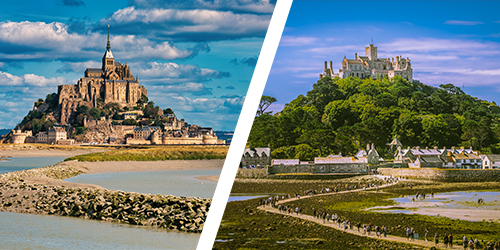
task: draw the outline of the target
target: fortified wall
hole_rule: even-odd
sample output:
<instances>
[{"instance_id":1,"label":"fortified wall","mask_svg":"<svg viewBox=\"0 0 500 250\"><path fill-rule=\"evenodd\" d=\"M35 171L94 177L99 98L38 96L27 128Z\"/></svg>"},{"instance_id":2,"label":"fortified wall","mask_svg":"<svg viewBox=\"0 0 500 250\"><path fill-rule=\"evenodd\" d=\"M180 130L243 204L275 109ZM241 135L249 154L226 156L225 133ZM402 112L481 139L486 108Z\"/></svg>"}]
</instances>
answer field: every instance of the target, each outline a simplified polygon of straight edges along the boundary
<instances>
[{"instance_id":1,"label":"fortified wall","mask_svg":"<svg viewBox=\"0 0 500 250\"><path fill-rule=\"evenodd\" d=\"M287 173L306 173L317 174L340 173L365 173L369 172L369 168L368 164L362 164L358 163L354 164L350 164L307 164L285 165L275 165L268 167L268 174Z\"/></svg>"},{"instance_id":2,"label":"fortified wall","mask_svg":"<svg viewBox=\"0 0 500 250\"><path fill-rule=\"evenodd\" d=\"M439 181L450 182L471 182L494 181L500 181L500 169L447 169L425 168L420 169L404 168L378 168L378 172L384 175L391 175L394 177L403 177L411 179L422 179Z\"/></svg>"}]
</instances>

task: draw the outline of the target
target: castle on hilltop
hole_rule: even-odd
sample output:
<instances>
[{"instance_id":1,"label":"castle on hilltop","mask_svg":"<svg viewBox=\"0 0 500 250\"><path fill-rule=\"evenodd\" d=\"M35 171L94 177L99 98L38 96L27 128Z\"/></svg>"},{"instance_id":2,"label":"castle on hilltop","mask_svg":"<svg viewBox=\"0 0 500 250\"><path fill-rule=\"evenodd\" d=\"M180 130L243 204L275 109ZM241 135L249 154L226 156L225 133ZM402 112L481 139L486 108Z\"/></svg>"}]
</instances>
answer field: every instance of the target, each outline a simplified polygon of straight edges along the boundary
<instances>
[{"instance_id":1,"label":"castle on hilltop","mask_svg":"<svg viewBox=\"0 0 500 250\"><path fill-rule=\"evenodd\" d=\"M130 66L116 62L111 50L109 35L109 29L106 50L102 59L102 68L87 68L84 77L80 78L76 84L72 85L58 85L58 94L59 98L58 103L62 107L60 120L61 124L67 124L73 117L77 108L82 105L90 107L97 107L98 100L104 103L117 103L122 107L126 106L129 107L135 106L142 95L147 96L147 89L143 86L139 85L138 75L135 79L131 73Z\"/></svg>"},{"instance_id":2,"label":"castle on hilltop","mask_svg":"<svg viewBox=\"0 0 500 250\"><path fill-rule=\"evenodd\" d=\"M413 81L413 72L411 67L411 63L409 58L404 59L402 56L396 56L396 59L392 58L377 58L377 48L370 43L369 47L365 47L365 56L359 56L355 53L355 59L348 59L344 56L342 63L342 69L339 69L339 73L334 73L332 61L330 61L330 67L329 69L326 60L325 63L324 73L320 74L320 79L327 76L333 78L338 77L342 78L355 77L362 79L368 78L377 79L381 79L385 77L391 79L395 76L399 76L411 82Z\"/></svg>"}]
</instances>

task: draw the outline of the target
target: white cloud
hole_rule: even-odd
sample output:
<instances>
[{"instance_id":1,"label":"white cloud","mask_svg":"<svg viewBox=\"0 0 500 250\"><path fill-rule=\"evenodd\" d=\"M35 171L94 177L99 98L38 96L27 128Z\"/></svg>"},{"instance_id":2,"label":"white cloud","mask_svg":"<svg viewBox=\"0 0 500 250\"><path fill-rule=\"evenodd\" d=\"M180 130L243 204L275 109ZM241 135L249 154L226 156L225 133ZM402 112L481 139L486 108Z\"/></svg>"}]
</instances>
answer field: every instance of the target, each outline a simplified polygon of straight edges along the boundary
<instances>
[{"instance_id":1,"label":"white cloud","mask_svg":"<svg viewBox=\"0 0 500 250\"><path fill-rule=\"evenodd\" d=\"M453 20L449 20L445 21L445 24L456 25L462 25L471 26L476 25L483 24L483 22L477 21L469 21Z\"/></svg>"},{"instance_id":2,"label":"white cloud","mask_svg":"<svg viewBox=\"0 0 500 250\"><path fill-rule=\"evenodd\" d=\"M23 21L25 22L0 22L0 46L0 58L15 59L34 59L49 60L65 58L75 58L84 59L97 58L101 57L105 49L107 37L98 33L90 32L84 34L70 33L66 24L55 22L51 23ZM111 38L111 44L114 54L120 58L141 60L150 59L165 59L167 60L191 57L199 50L207 50L207 48L189 49L180 49L170 42L163 42L158 44L147 39L133 35L113 35ZM8 46L24 46L17 49L18 53L14 53Z\"/></svg>"},{"instance_id":3,"label":"white cloud","mask_svg":"<svg viewBox=\"0 0 500 250\"><path fill-rule=\"evenodd\" d=\"M182 83L178 85L166 85L152 86L148 87L149 94L150 93L154 93L162 95L165 93L181 93L185 95L188 94L212 94L211 89L206 87L203 83L187 82L186 83ZM160 96L157 97L161 98Z\"/></svg>"},{"instance_id":4,"label":"white cloud","mask_svg":"<svg viewBox=\"0 0 500 250\"><path fill-rule=\"evenodd\" d=\"M43 76L39 76L34 74L26 74L22 76L16 76L9 73L0 71L0 86L36 86L40 87L47 86L55 86L69 82L63 77L57 77L47 78Z\"/></svg>"},{"instance_id":5,"label":"white cloud","mask_svg":"<svg viewBox=\"0 0 500 250\"><path fill-rule=\"evenodd\" d=\"M270 20L270 15L237 14L227 11L204 10L202 9L191 10L169 9L156 8L154 9L137 9L133 6L115 11L110 17L100 20L100 24L125 25L133 23L149 24L160 24L165 28L163 31L155 30L164 35L173 35L179 33L205 33L228 34L244 34L258 32L265 34Z\"/></svg>"},{"instance_id":6,"label":"white cloud","mask_svg":"<svg viewBox=\"0 0 500 250\"><path fill-rule=\"evenodd\" d=\"M133 5L145 8L156 8L161 7L165 8L188 9L196 9L200 8L205 9L224 9L231 10L237 12L264 13L268 13L269 14L273 13L274 5L268 0L221 0L215 1L193 0L173 1L151 0L134 0L130 1Z\"/></svg>"},{"instance_id":7,"label":"white cloud","mask_svg":"<svg viewBox=\"0 0 500 250\"><path fill-rule=\"evenodd\" d=\"M244 101L244 97L234 97L218 99L219 98L192 98L184 96L172 96L172 99L175 100L175 105L177 105L179 109L183 111L194 112L207 112L226 113L230 113L234 114L240 112Z\"/></svg>"},{"instance_id":8,"label":"white cloud","mask_svg":"<svg viewBox=\"0 0 500 250\"><path fill-rule=\"evenodd\" d=\"M280 46L300 46L307 45L315 43L318 39L315 37L306 37L286 36L282 36L280 42Z\"/></svg>"},{"instance_id":9,"label":"white cloud","mask_svg":"<svg viewBox=\"0 0 500 250\"><path fill-rule=\"evenodd\" d=\"M379 51L382 51L390 53L395 52L403 52L405 51L414 53L418 52L420 53L431 52L441 52L452 51L459 55L476 55L479 53L485 52L489 54L498 52L499 45L491 42L483 42L471 40L451 39L427 38L397 38L393 42L380 44L378 45Z\"/></svg>"},{"instance_id":10,"label":"white cloud","mask_svg":"<svg viewBox=\"0 0 500 250\"><path fill-rule=\"evenodd\" d=\"M228 77L230 73L217 71L212 69L204 68L200 68L196 65L185 65L169 62L165 63L153 62L149 62L146 67L139 68L139 75L145 78L147 82L169 83L178 82L201 81L206 81L211 78L217 78Z\"/></svg>"}]
</instances>

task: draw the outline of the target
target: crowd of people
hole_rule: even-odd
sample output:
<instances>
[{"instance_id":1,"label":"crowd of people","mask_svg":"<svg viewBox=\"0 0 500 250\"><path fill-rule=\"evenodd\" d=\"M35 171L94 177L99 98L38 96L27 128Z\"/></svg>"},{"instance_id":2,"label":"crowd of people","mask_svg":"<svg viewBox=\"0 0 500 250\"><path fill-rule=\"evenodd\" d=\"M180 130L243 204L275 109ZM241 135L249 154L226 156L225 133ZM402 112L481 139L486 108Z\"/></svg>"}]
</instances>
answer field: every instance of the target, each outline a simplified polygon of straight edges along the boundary
<instances>
[{"instance_id":1,"label":"crowd of people","mask_svg":"<svg viewBox=\"0 0 500 250\"><path fill-rule=\"evenodd\" d=\"M373 225L373 222L365 223L351 221L347 218L343 218L332 212L318 210L317 212L313 207L313 215L316 219L320 219L325 224L335 223L341 229L346 231L349 230L369 236L375 235L377 237L387 237L388 231L386 226ZM434 243L436 247L440 247L441 241L445 248L453 248L454 243L460 243L464 249L477 249L500 250L500 242L484 242L480 241L476 238L463 236L460 240L454 239L453 234L447 234L441 235L434 233ZM278 209L280 213L295 214L297 215L302 214L302 209L298 207L294 208L288 205L279 204L279 201L294 198L300 199L300 194L294 194L276 195L259 201L259 206L269 206ZM378 187L384 183L389 184L397 183L400 179L391 177L385 177L382 182L353 185L345 185L345 191L360 189L375 188L378 192ZM339 187L332 188L324 188L320 190L307 190L302 193L306 196L311 196L315 195L335 192L339 192ZM413 241L420 238L420 236L413 227L405 227L406 236L409 241ZM429 194L418 192L412 198L412 202L420 200L425 200L427 196L434 197L434 193ZM414 184L408 182L400 184L404 187L412 189ZM429 231L425 228L423 240L428 241ZM485 202L479 198L478 203Z\"/></svg>"},{"instance_id":2,"label":"crowd of people","mask_svg":"<svg viewBox=\"0 0 500 250\"><path fill-rule=\"evenodd\" d=\"M436 247L440 247L440 241L441 239L444 245L444 248L448 249L448 248L452 249L455 242L456 243L461 244L464 250L468 249L471 250L481 249L492 250L500 250L500 241L494 242L489 242L485 243L484 241L479 241L478 239L471 236L469 238L465 235L460 239L454 242L454 238L452 234L445 234L441 237L435 232L434 238L434 242ZM427 234L429 230L425 229L425 240L427 243Z\"/></svg>"}]
</instances>

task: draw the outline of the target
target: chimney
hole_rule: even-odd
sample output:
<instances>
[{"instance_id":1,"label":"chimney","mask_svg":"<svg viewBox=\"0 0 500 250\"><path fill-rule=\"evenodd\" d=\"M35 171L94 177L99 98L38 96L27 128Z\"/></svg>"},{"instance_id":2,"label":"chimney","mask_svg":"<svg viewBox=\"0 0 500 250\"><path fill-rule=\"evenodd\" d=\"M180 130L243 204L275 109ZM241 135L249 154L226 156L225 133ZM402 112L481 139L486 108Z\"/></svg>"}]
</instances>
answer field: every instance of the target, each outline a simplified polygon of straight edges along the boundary
<instances>
[{"instance_id":1,"label":"chimney","mask_svg":"<svg viewBox=\"0 0 500 250\"><path fill-rule=\"evenodd\" d=\"M370 144L367 144L366 149L366 151L369 151L370 149Z\"/></svg>"},{"instance_id":2,"label":"chimney","mask_svg":"<svg viewBox=\"0 0 500 250\"><path fill-rule=\"evenodd\" d=\"M420 147L418 145L416 148L417 151L420 151Z\"/></svg>"},{"instance_id":3,"label":"chimney","mask_svg":"<svg viewBox=\"0 0 500 250\"><path fill-rule=\"evenodd\" d=\"M455 146L452 146L451 149L453 151L455 151Z\"/></svg>"},{"instance_id":4,"label":"chimney","mask_svg":"<svg viewBox=\"0 0 500 250\"><path fill-rule=\"evenodd\" d=\"M461 151L462 150L466 149L464 147L460 147Z\"/></svg>"},{"instance_id":5,"label":"chimney","mask_svg":"<svg viewBox=\"0 0 500 250\"><path fill-rule=\"evenodd\" d=\"M438 147L436 146L435 145L433 149L435 150L438 150Z\"/></svg>"},{"instance_id":6,"label":"chimney","mask_svg":"<svg viewBox=\"0 0 500 250\"><path fill-rule=\"evenodd\" d=\"M357 57L357 53L355 53L355 59L359 58Z\"/></svg>"},{"instance_id":7,"label":"chimney","mask_svg":"<svg viewBox=\"0 0 500 250\"><path fill-rule=\"evenodd\" d=\"M428 150L428 146L426 146L425 150Z\"/></svg>"},{"instance_id":8,"label":"chimney","mask_svg":"<svg viewBox=\"0 0 500 250\"><path fill-rule=\"evenodd\" d=\"M333 72L333 64L331 60L330 63L330 68Z\"/></svg>"},{"instance_id":9,"label":"chimney","mask_svg":"<svg viewBox=\"0 0 500 250\"><path fill-rule=\"evenodd\" d=\"M447 155L451 157L451 152L449 151L448 150Z\"/></svg>"},{"instance_id":10,"label":"chimney","mask_svg":"<svg viewBox=\"0 0 500 250\"><path fill-rule=\"evenodd\" d=\"M399 56L396 56L396 62L400 61L399 60Z\"/></svg>"},{"instance_id":11,"label":"chimney","mask_svg":"<svg viewBox=\"0 0 500 250\"><path fill-rule=\"evenodd\" d=\"M373 151L375 149L374 144L375 143L372 143L371 148Z\"/></svg>"},{"instance_id":12,"label":"chimney","mask_svg":"<svg viewBox=\"0 0 500 250\"><path fill-rule=\"evenodd\" d=\"M325 70L327 70L327 61L325 61Z\"/></svg>"},{"instance_id":13,"label":"chimney","mask_svg":"<svg viewBox=\"0 0 500 250\"><path fill-rule=\"evenodd\" d=\"M394 62L394 58L392 58L392 62Z\"/></svg>"},{"instance_id":14,"label":"chimney","mask_svg":"<svg viewBox=\"0 0 500 250\"><path fill-rule=\"evenodd\" d=\"M407 150L410 150L410 147L408 145Z\"/></svg>"}]
</instances>

